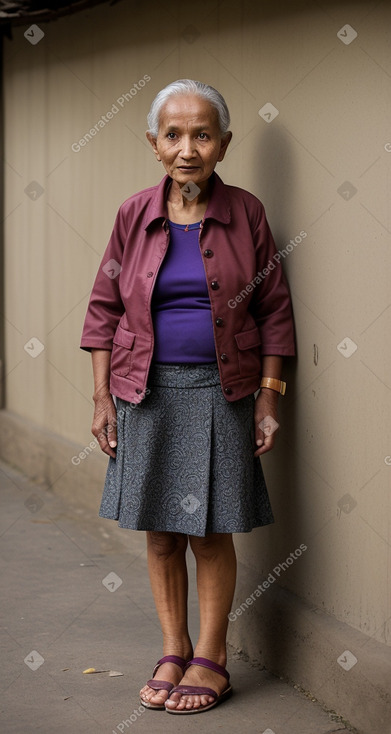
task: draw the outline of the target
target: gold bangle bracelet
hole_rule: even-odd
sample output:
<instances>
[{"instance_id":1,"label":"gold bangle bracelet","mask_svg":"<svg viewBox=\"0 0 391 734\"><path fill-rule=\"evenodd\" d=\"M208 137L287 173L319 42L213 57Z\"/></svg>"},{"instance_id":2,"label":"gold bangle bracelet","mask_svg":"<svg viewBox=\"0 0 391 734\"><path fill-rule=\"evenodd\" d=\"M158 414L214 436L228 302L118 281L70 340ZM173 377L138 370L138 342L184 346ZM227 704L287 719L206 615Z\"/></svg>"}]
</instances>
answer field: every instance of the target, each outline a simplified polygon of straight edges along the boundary
<instances>
[{"instance_id":1,"label":"gold bangle bracelet","mask_svg":"<svg viewBox=\"0 0 391 734\"><path fill-rule=\"evenodd\" d=\"M285 395L286 389L286 382L280 380L275 378L267 377L262 377L260 385L260 389L261 388L265 387L276 391L282 395Z\"/></svg>"}]
</instances>

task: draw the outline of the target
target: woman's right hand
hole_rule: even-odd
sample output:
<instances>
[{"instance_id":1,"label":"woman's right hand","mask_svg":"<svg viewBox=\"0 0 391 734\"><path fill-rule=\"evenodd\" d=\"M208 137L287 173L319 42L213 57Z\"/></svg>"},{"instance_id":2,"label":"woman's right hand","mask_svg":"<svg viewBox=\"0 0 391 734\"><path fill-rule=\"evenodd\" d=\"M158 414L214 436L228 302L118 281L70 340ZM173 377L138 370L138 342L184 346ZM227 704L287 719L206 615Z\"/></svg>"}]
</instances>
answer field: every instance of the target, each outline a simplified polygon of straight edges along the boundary
<instances>
[{"instance_id":1,"label":"woman's right hand","mask_svg":"<svg viewBox=\"0 0 391 734\"><path fill-rule=\"evenodd\" d=\"M95 408L92 426L92 433L97 439L100 447L102 451L113 458L117 458L115 448L117 445L117 432L116 428L117 424L116 408L110 392L105 392L102 394L94 395Z\"/></svg>"}]
</instances>

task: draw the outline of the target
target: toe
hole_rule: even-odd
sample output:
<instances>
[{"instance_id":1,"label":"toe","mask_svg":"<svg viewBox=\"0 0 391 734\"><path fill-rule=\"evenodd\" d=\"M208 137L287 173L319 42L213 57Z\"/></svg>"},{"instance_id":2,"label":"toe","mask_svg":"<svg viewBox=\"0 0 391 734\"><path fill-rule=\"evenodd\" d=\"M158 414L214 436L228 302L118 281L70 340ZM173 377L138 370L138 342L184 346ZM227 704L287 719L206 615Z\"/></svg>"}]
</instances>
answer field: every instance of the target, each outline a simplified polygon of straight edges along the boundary
<instances>
[{"instance_id":1,"label":"toe","mask_svg":"<svg viewBox=\"0 0 391 734\"><path fill-rule=\"evenodd\" d=\"M148 686L144 686L140 692L140 698L147 703L150 703L156 705L160 705L164 704L168 696L168 692L163 689L161 690L157 690L153 689Z\"/></svg>"},{"instance_id":2,"label":"toe","mask_svg":"<svg viewBox=\"0 0 391 734\"><path fill-rule=\"evenodd\" d=\"M173 709L177 708L179 703L183 697L181 697L179 693L174 693L167 699L166 704L166 706L171 709Z\"/></svg>"},{"instance_id":3,"label":"toe","mask_svg":"<svg viewBox=\"0 0 391 734\"><path fill-rule=\"evenodd\" d=\"M144 686L140 691L140 698L145 699L143 700L148 700L148 695L151 689L147 686Z\"/></svg>"},{"instance_id":4,"label":"toe","mask_svg":"<svg viewBox=\"0 0 391 734\"><path fill-rule=\"evenodd\" d=\"M204 706L205 706L213 702L214 700L214 698L210 696L206 695L201 695L201 705Z\"/></svg>"},{"instance_id":5,"label":"toe","mask_svg":"<svg viewBox=\"0 0 391 734\"><path fill-rule=\"evenodd\" d=\"M209 704L213 702L213 697L206 695L182 695L182 696L178 693L173 693L167 700L165 703L166 707L170 709L184 710L198 709Z\"/></svg>"},{"instance_id":6,"label":"toe","mask_svg":"<svg viewBox=\"0 0 391 734\"><path fill-rule=\"evenodd\" d=\"M199 708L201 704L200 700L200 696L196 695L188 697L186 708L191 709L197 709Z\"/></svg>"},{"instance_id":7,"label":"toe","mask_svg":"<svg viewBox=\"0 0 391 734\"><path fill-rule=\"evenodd\" d=\"M149 700L150 700L150 703L160 705L164 704L167 699L168 696L168 692L163 689L159 691L154 691L154 693Z\"/></svg>"}]
</instances>

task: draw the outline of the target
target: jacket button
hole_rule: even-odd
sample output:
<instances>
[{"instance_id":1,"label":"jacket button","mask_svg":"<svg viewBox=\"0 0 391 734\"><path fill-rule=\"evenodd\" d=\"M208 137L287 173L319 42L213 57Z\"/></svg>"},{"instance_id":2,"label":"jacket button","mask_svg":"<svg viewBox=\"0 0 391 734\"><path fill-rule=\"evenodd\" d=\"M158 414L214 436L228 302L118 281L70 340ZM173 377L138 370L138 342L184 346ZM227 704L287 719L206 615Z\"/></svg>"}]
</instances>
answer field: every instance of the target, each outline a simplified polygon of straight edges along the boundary
<instances>
[{"instance_id":1,"label":"jacket button","mask_svg":"<svg viewBox=\"0 0 391 734\"><path fill-rule=\"evenodd\" d=\"M151 271L150 270L147 274L148 279L149 278L153 276L153 272Z\"/></svg>"},{"instance_id":2,"label":"jacket button","mask_svg":"<svg viewBox=\"0 0 391 734\"><path fill-rule=\"evenodd\" d=\"M209 258L213 257L214 253L211 249L206 249L203 254L204 254L204 257Z\"/></svg>"},{"instance_id":3,"label":"jacket button","mask_svg":"<svg viewBox=\"0 0 391 734\"><path fill-rule=\"evenodd\" d=\"M215 280L211 282L211 288L214 290L218 290L220 286L219 285L218 281Z\"/></svg>"},{"instance_id":4,"label":"jacket button","mask_svg":"<svg viewBox=\"0 0 391 734\"><path fill-rule=\"evenodd\" d=\"M225 353L224 353L220 355L220 358L222 362L227 362L228 360L228 355Z\"/></svg>"},{"instance_id":5,"label":"jacket button","mask_svg":"<svg viewBox=\"0 0 391 734\"><path fill-rule=\"evenodd\" d=\"M142 394L143 390L139 388L136 388L136 393L138 394Z\"/></svg>"},{"instance_id":6,"label":"jacket button","mask_svg":"<svg viewBox=\"0 0 391 734\"><path fill-rule=\"evenodd\" d=\"M232 392L232 388L228 387L226 387L225 386L224 391L226 394L231 395L233 391Z\"/></svg>"},{"instance_id":7,"label":"jacket button","mask_svg":"<svg viewBox=\"0 0 391 734\"><path fill-rule=\"evenodd\" d=\"M222 318L221 317L217 317L219 318L216 318L215 322L218 327L220 327L224 325L224 322Z\"/></svg>"}]
</instances>

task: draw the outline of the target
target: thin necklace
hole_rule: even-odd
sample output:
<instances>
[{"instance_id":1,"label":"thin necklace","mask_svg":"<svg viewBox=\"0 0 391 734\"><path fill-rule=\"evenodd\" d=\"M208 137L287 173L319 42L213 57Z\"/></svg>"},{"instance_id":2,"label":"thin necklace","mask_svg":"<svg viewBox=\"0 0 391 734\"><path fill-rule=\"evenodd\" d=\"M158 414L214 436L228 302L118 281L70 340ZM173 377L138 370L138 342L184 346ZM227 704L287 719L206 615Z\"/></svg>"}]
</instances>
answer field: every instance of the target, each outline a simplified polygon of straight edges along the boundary
<instances>
[{"instance_id":1,"label":"thin necklace","mask_svg":"<svg viewBox=\"0 0 391 734\"><path fill-rule=\"evenodd\" d=\"M204 221L205 213L200 221L200 222L194 223L200 225L197 227L193 227L193 229L202 229ZM171 181L167 190L167 203L168 201L168 196L171 189L172 183L172 181ZM190 231L189 228L190 224L187 224L184 230L186 232Z\"/></svg>"},{"instance_id":2,"label":"thin necklace","mask_svg":"<svg viewBox=\"0 0 391 734\"><path fill-rule=\"evenodd\" d=\"M203 219L198 222L194 223L194 225L199 225L197 226L191 226L191 224L187 224L184 230L186 233L187 231L188 233L190 225L193 230L200 229L202 228L203 223Z\"/></svg>"}]
</instances>

